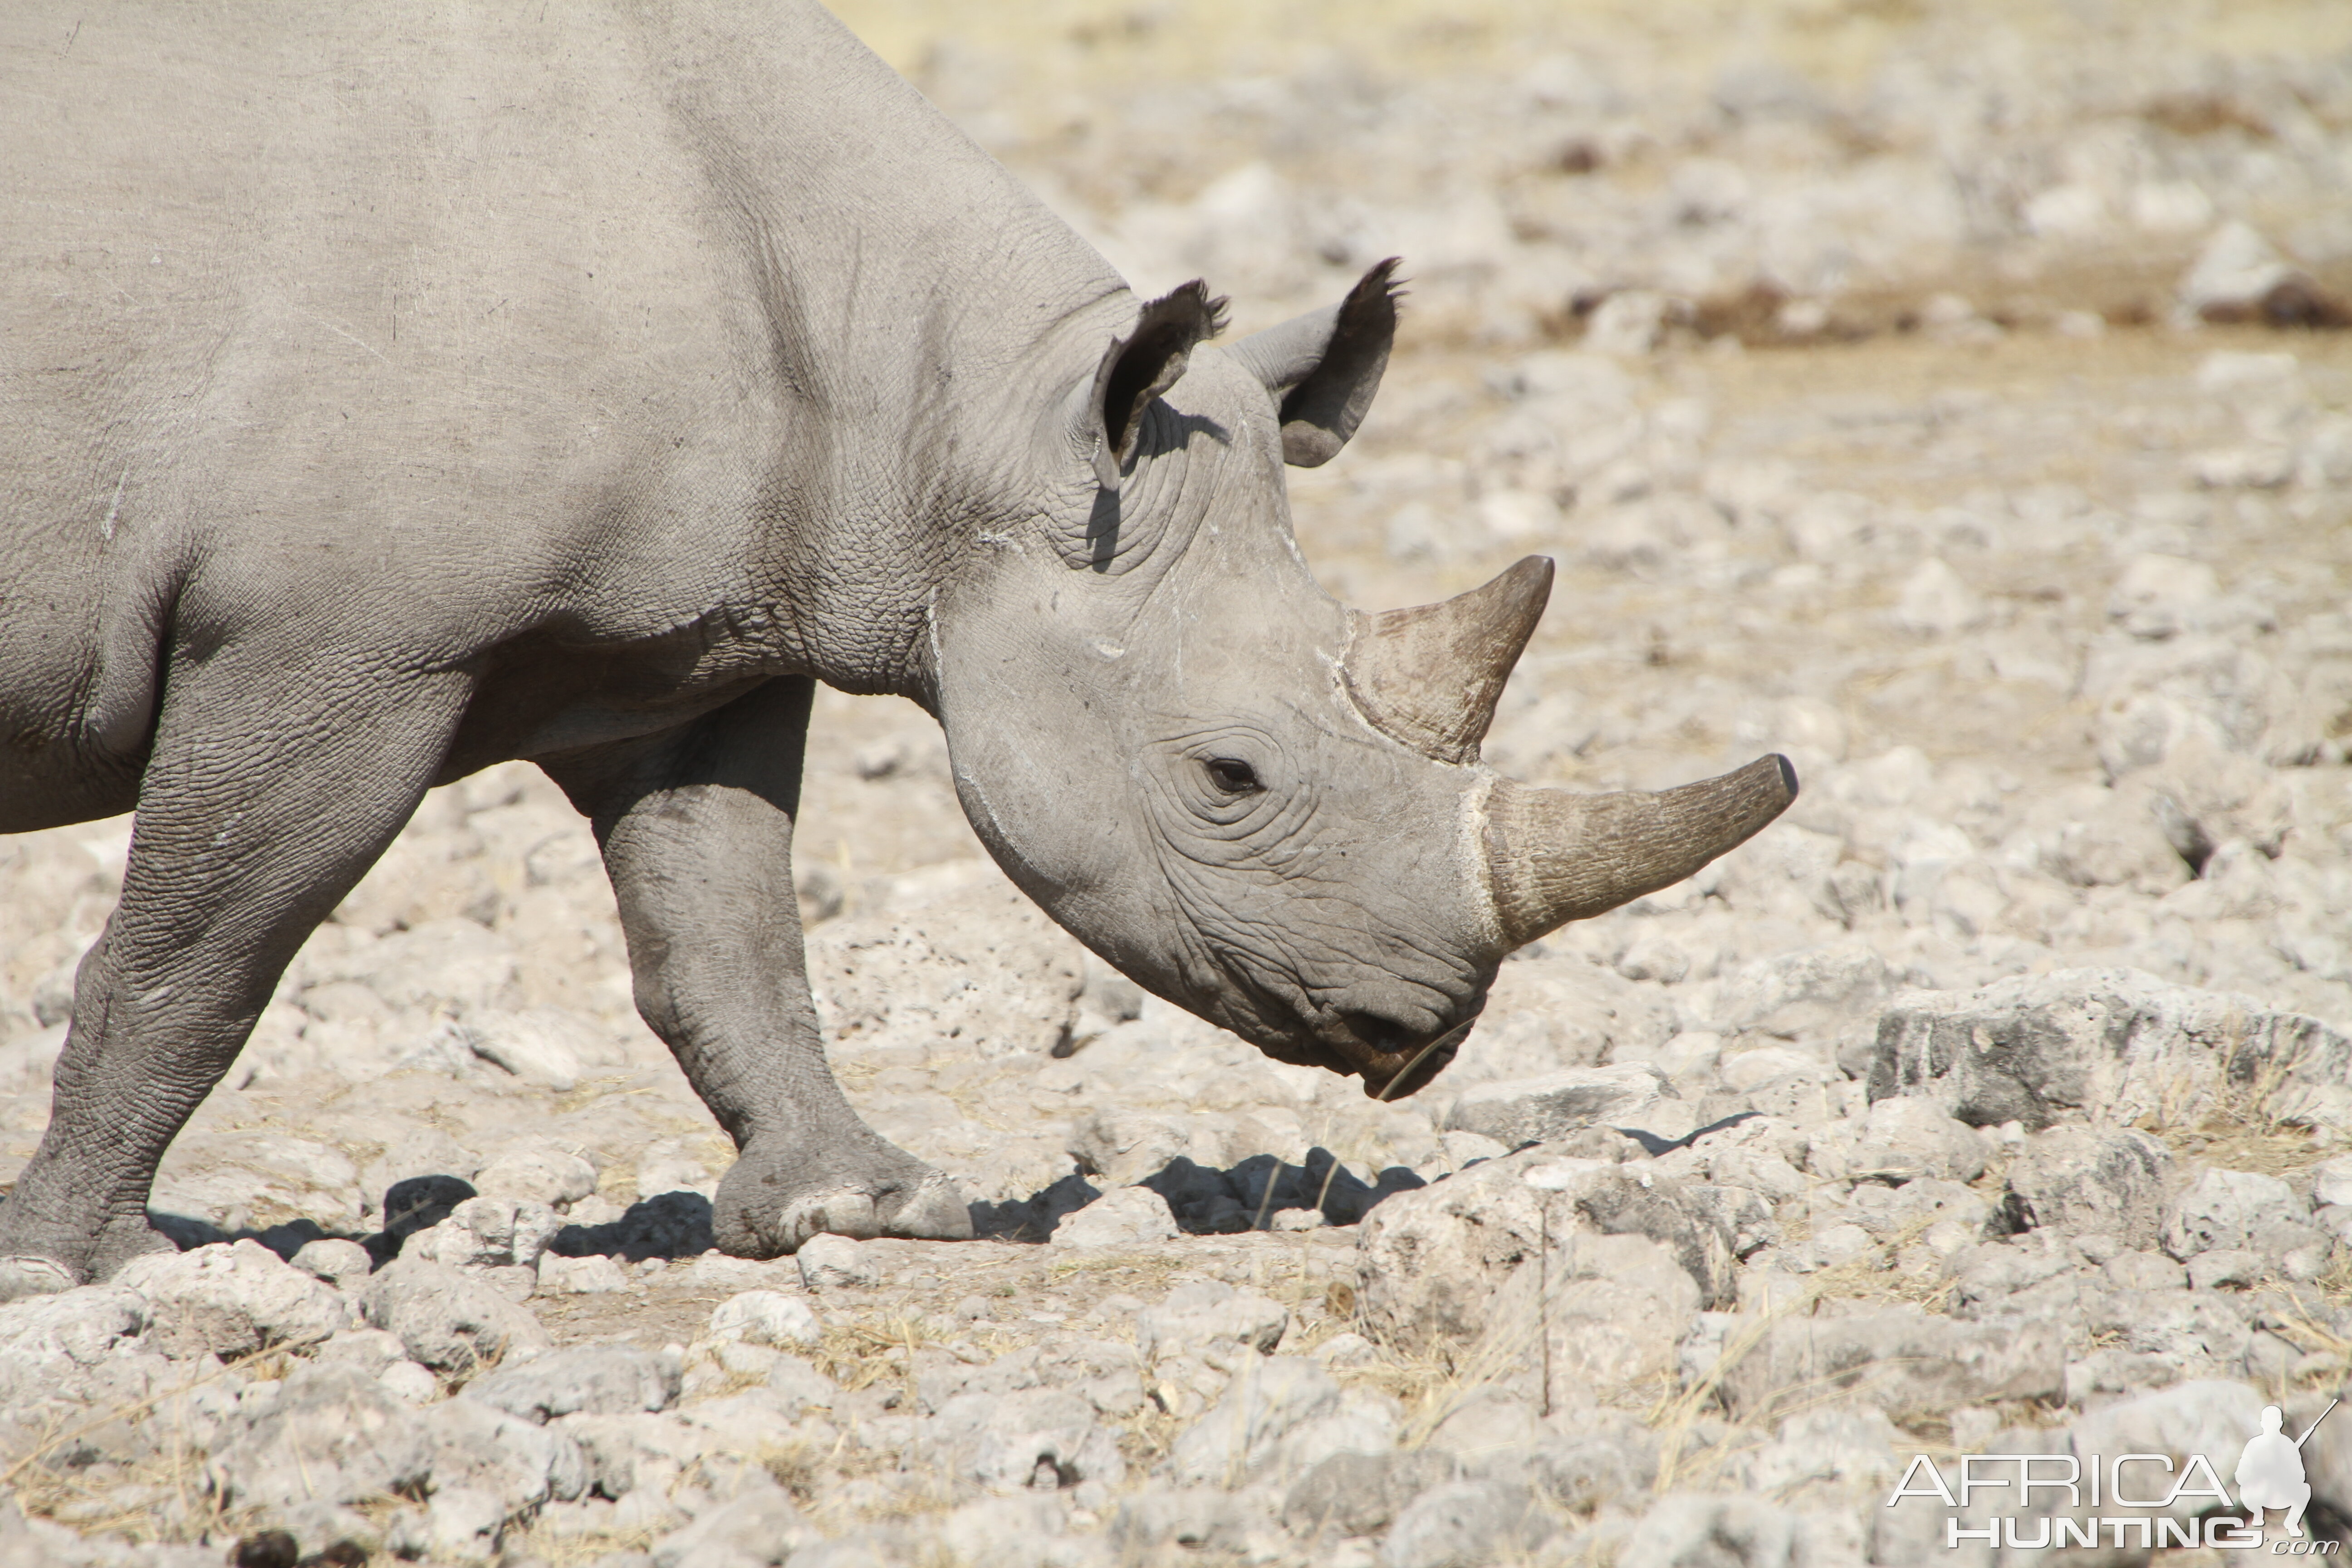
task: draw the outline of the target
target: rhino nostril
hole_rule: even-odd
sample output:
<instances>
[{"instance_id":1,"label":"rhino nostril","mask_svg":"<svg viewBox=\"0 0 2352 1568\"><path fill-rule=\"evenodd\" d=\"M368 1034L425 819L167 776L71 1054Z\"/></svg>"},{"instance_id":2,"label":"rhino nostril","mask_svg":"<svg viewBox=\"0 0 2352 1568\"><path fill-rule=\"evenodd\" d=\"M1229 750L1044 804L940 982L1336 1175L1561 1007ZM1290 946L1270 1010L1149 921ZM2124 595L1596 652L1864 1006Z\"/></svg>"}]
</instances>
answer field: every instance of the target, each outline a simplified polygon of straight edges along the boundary
<instances>
[{"instance_id":1,"label":"rhino nostril","mask_svg":"<svg viewBox=\"0 0 2352 1568\"><path fill-rule=\"evenodd\" d=\"M1380 1015L1350 1010L1341 1014L1341 1020L1358 1040L1375 1052L1386 1056L1401 1055L1415 1049L1425 1037L1419 1032Z\"/></svg>"}]
</instances>

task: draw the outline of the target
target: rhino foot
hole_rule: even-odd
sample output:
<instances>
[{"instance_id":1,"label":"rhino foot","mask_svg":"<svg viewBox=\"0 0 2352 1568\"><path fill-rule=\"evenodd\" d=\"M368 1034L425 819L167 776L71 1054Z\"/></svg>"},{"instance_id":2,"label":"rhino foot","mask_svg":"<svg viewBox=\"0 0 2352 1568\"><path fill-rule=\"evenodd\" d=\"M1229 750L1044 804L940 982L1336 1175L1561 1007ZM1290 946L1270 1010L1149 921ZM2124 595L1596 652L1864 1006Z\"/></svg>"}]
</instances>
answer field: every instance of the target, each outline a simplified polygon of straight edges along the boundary
<instances>
[{"instance_id":1,"label":"rhino foot","mask_svg":"<svg viewBox=\"0 0 2352 1568\"><path fill-rule=\"evenodd\" d=\"M179 1244L152 1225L142 1214L137 1217L110 1223L101 1232L92 1253L88 1277L93 1282L104 1282L134 1258L154 1253L177 1252Z\"/></svg>"},{"instance_id":2,"label":"rhino foot","mask_svg":"<svg viewBox=\"0 0 2352 1568\"><path fill-rule=\"evenodd\" d=\"M173 1242L142 1217L108 1222L86 1246L81 1237L63 1247L47 1245L39 1237L18 1238L14 1248L0 1242L0 1303L70 1289L87 1282L104 1282L133 1258L153 1252L177 1250ZM78 1267L61 1258L86 1258L86 1267Z\"/></svg>"},{"instance_id":3,"label":"rhino foot","mask_svg":"<svg viewBox=\"0 0 2352 1568\"><path fill-rule=\"evenodd\" d=\"M877 1138L847 1159L813 1156L803 1148L788 1152L764 1148L756 1141L746 1148L721 1183L714 1206L714 1233L719 1250L739 1258L772 1258L793 1253L814 1236L829 1233L863 1240L881 1237L946 1240L969 1240L974 1233L968 1206L948 1177Z\"/></svg>"}]
</instances>

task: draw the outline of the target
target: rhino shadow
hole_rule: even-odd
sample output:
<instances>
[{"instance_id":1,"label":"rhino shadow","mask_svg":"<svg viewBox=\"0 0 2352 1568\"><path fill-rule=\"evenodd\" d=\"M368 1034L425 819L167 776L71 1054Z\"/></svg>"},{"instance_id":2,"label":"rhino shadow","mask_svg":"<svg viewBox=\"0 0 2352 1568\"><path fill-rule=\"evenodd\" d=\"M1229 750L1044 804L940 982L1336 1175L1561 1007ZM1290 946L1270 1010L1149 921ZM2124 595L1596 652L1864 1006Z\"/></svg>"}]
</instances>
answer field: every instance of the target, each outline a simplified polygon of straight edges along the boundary
<instances>
[{"instance_id":1,"label":"rhino shadow","mask_svg":"<svg viewBox=\"0 0 2352 1568\"><path fill-rule=\"evenodd\" d=\"M673 1259L698 1257L714 1247L711 1201L698 1192L678 1189L638 1200L615 1220L591 1226L570 1224L558 1230L547 1250L569 1258L609 1254L635 1262L656 1257ZM397 1255L407 1237L442 1222L459 1205L478 1194L471 1184L447 1174L406 1178L386 1190L383 1206L385 1228L365 1241L379 1268Z\"/></svg>"},{"instance_id":2,"label":"rhino shadow","mask_svg":"<svg viewBox=\"0 0 2352 1568\"><path fill-rule=\"evenodd\" d=\"M690 1258L714 1247L711 1201L696 1191L674 1190L638 1200L615 1220L591 1226L566 1224L551 1240L548 1250L562 1257L617 1256L634 1263L649 1258ZM378 1268L397 1255L406 1237L440 1223L459 1205L477 1195L476 1189L465 1180L444 1174L406 1178L386 1190L383 1205L384 1229L364 1240Z\"/></svg>"},{"instance_id":3,"label":"rhino shadow","mask_svg":"<svg viewBox=\"0 0 2352 1568\"><path fill-rule=\"evenodd\" d=\"M1516 1153L1550 1142L1563 1154L1572 1157L1594 1157L1621 1161L1628 1156L1622 1152L1624 1144L1637 1147L1645 1157L1657 1158L1694 1145L1700 1140L1757 1118L1762 1113L1748 1109L1728 1114L1680 1136L1671 1138L1640 1128L1622 1128L1599 1124L1580 1129L1564 1138L1526 1138L1508 1147L1506 1152ZM1475 1158L1465 1163L1474 1164L1480 1162Z\"/></svg>"},{"instance_id":4,"label":"rhino shadow","mask_svg":"<svg viewBox=\"0 0 2352 1568\"><path fill-rule=\"evenodd\" d=\"M1283 1212L1319 1209L1328 1226L1352 1226L1391 1194L1425 1185L1422 1178L1402 1165L1382 1171L1369 1185L1318 1146L1295 1165L1267 1154L1254 1155L1221 1171L1180 1156L1138 1184L1161 1195L1182 1233L1214 1236L1272 1228ZM711 1203L698 1193L678 1190L639 1200L617 1219L594 1226L567 1225L551 1241L548 1251L566 1258L607 1254L634 1263L650 1258L693 1258L713 1248ZM438 1224L478 1192L471 1184L452 1174L407 1177L385 1190L381 1230L349 1236L365 1247L376 1268L397 1258L408 1237ZM1024 1199L969 1205L975 1237L1035 1244L1048 1240L1063 1218L1100 1198L1105 1187L1075 1171ZM264 1229L227 1230L198 1217L151 1210L151 1221L184 1251L215 1242L254 1239L288 1260L309 1241L340 1236L304 1217Z\"/></svg>"},{"instance_id":5,"label":"rhino shadow","mask_svg":"<svg viewBox=\"0 0 2352 1568\"><path fill-rule=\"evenodd\" d=\"M651 1258L675 1259L697 1258L715 1247L712 1201L696 1191L677 1190L637 1200L616 1220L594 1226L569 1225L556 1234L548 1250L562 1257L619 1256L633 1263Z\"/></svg>"},{"instance_id":6,"label":"rhino shadow","mask_svg":"<svg viewBox=\"0 0 2352 1568\"><path fill-rule=\"evenodd\" d=\"M1426 1184L1414 1172L1401 1166L1385 1169L1369 1184L1344 1168L1328 1149L1310 1149L1303 1163L1292 1164L1268 1154L1254 1155L1223 1170L1206 1167L1181 1155L1137 1184L1157 1193L1167 1204L1181 1231L1194 1235L1233 1234L1275 1227L1277 1214L1319 1209L1328 1226L1353 1226L1387 1196ZM1063 1218L1101 1197L1103 1189L1082 1172L1074 1172L1025 1199L970 1205L976 1237L1038 1244L1048 1240Z\"/></svg>"},{"instance_id":7,"label":"rhino shadow","mask_svg":"<svg viewBox=\"0 0 2352 1568\"><path fill-rule=\"evenodd\" d=\"M328 1229L305 1215L263 1228L247 1226L224 1226L204 1217L150 1208L149 1223L183 1252L213 1244L253 1240L288 1262L309 1242L329 1238L357 1240L368 1250L373 1266L379 1268L397 1255L406 1237L440 1222L459 1204L476 1195L476 1188L461 1178L442 1174L406 1178L393 1184L383 1194L383 1227L374 1232Z\"/></svg>"},{"instance_id":8,"label":"rhino shadow","mask_svg":"<svg viewBox=\"0 0 2352 1568\"><path fill-rule=\"evenodd\" d=\"M306 1216L259 1229L252 1226L223 1227L203 1217L152 1209L147 1214L151 1225L183 1252L211 1244L254 1240L285 1261L310 1241L331 1238L359 1239L364 1243L367 1238L327 1229Z\"/></svg>"},{"instance_id":9,"label":"rhino shadow","mask_svg":"<svg viewBox=\"0 0 2352 1568\"><path fill-rule=\"evenodd\" d=\"M396 1257L407 1237L441 1222L457 1205L478 1194L471 1183L450 1174L429 1174L402 1179L387 1188L380 1212L385 1216L382 1228L373 1232L329 1229L304 1216L263 1228L221 1226L202 1217L151 1208L149 1222L182 1252L217 1243L254 1240L289 1262L309 1242L329 1238L356 1240L367 1249L376 1268Z\"/></svg>"}]
</instances>

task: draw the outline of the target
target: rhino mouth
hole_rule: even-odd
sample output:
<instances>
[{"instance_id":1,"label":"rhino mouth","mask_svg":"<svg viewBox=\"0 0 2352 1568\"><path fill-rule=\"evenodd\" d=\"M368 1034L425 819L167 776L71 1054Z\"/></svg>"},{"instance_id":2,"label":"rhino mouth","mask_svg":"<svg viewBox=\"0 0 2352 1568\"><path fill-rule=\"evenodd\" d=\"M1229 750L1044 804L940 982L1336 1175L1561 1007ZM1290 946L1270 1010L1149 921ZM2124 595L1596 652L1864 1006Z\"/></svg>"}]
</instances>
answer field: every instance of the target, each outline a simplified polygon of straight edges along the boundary
<instances>
[{"instance_id":1,"label":"rhino mouth","mask_svg":"<svg viewBox=\"0 0 2352 1568\"><path fill-rule=\"evenodd\" d=\"M1366 1095L1381 1101L1406 1098L1426 1087L1454 1058L1476 1021L1475 1014L1432 1035L1379 1015L1352 1009L1314 1019L1307 1027L1265 1030L1248 1021L1227 1025L1276 1059L1361 1079Z\"/></svg>"},{"instance_id":2,"label":"rhino mouth","mask_svg":"<svg viewBox=\"0 0 2352 1568\"><path fill-rule=\"evenodd\" d=\"M1393 1021L1367 1015L1348 1015L1344 1020L1347 1034L1333 1042L1336 1054L1348 1063L1345 1070L1361 1077L1367 1096L1381 1101L1405 1099L1423 1089L1454 1059L1476 1022L1475 1015L1433 1037L1417 1037Z\"/></svg>"}]
</instances>

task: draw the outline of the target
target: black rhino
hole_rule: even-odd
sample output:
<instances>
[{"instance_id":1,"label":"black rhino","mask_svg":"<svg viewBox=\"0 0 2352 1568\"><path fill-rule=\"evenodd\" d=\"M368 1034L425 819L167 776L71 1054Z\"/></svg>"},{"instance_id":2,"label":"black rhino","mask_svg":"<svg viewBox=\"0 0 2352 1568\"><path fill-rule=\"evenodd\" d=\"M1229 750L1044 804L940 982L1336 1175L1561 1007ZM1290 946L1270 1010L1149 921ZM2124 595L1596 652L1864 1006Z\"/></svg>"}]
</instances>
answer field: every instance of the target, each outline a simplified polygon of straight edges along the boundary
<instances>
[{"instance_id":1,"label":"black rhino","mask_svg":"<svg viewBox=\"0 0 2352 1568\"><path fill-rule=\"evenodd\" d=\"M1281 466L1329 459L1362 419L1388 356L1396 304L1388 264L1332 308L1218 349L1219 304L1197 283L1140 303L1100 258L821 9L803 3L433 8L18 5L0 13L7 218L0 232L6 415L0 426L0 831L137 812L121 903L81 967L47 1134L0 1213L0 1294L66 1287L164 1244L144 1207L160 1155L237 1052L289 958L396 834L427 788L508 758L534 760L592 821L625 915L639 1006L740 1151L715 1205L719 1245L749 1257L788 1253L814 1233L968 1236L967 1208L942 1177L865 1127L829 1074L806 984L789 857L813 683L912 697L944 725L962 805L989 852L1058 922L1138 982L1282 1057L1406 1092L1444 1065L1514 946L1691 873L1783 810L1796 785L1780 758L1658 795L1576 796L1499 779L1477 757L1496 697L1546 601L1550 563L1532 559L1450 603L1364 616L1321 593L1291 541Z\"/></svg>"}]
</instances>

